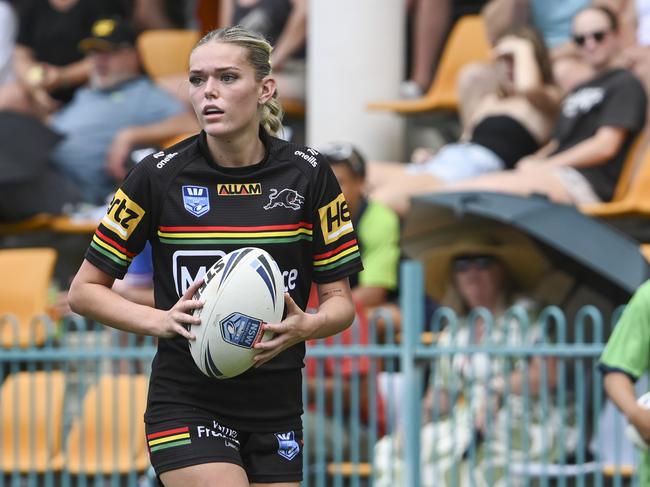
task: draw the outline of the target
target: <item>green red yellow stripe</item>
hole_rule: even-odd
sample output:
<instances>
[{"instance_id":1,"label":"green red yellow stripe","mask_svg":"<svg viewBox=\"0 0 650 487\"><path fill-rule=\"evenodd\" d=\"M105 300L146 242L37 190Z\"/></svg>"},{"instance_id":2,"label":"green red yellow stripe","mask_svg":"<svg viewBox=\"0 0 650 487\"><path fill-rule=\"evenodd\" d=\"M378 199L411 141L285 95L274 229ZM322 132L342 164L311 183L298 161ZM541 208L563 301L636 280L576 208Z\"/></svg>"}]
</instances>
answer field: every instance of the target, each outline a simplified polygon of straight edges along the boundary
<instances>
[{"instance_id":1,"label":"green red yellow stripe","mask_svg":"<svg viewBox=\"0 0 650 487\"><path fill-rule=\"evenodd\" d=\"M165 243L202 244L208 244L287 243L302 240L311 241L313 232L312 225L303 221L296 224L257 226L211 226L179 227L160 226L157 232L161 242Z\"/></svg>"},{"instance_id":2,"label":"green red yellow stripe","mask_svg":"<svg viewBox=\"0 0 650 487\"><path fill-rule=\"evenodd\" d=\"M152 452L173 447L191 444L191 440L189 431L189 427L180 427L178 428L170 429L147 435L148 446L151 452Z\"/></svg>"},{"instance_id":3,"label":"green red yellow stripe","mask_svg":"<svg viewBox=\"0 0 650 487\"><path fill-rule=\"evenodd\" d=\"M91 242L91 246L96 250L115 262L120 265L128 266L133 259L135 254L129 251L114 240L107 236L99 230L96 230Z\"/></svg>"},{"instance_id":4,"label":"green red yellow stripe","mask_svg":"<svg viewBox=\"0 0 650 487\"><path fill-rule=\"evenodd\" d=\"M355 239L341 245L330 251L320 254L314 255L313 263L315 271L325 271L342 265L359 256L359 248L356 239Z\"/></svg>"}]
</instances>

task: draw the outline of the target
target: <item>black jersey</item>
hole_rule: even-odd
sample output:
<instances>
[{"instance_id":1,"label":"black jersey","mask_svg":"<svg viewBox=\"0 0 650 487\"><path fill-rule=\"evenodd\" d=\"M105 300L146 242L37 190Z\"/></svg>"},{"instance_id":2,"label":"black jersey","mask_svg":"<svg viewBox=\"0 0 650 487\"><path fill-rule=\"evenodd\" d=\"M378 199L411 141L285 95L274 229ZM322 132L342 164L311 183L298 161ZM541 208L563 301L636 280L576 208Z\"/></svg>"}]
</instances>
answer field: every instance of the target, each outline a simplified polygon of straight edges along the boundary
<instances>
[{"instance_id":1,"label":"black jersey","mask_svg":"<svg viewBox=\"0 0 650 487\"><path fill-rule=\"evenodd\" d=\"M91 242L85 258L105 272L117 278L123 277L133 256L141 251L147 240L151 241L154 269L154 295L157 309L170 309L192 282L201 277L218 258L239 247L252 246L267 250L277 262L284 277L285 289L303 310L306 305L311 282L326 283L344 278L361 270L359 251L348 208L337 182L325 158L314 150L285 142L260 131L266 150L265 159L256 165L234 168L220 166L210 157L205 132L148 157L134 168L115 195ZM179 336L172 339L160 339L151 374L146 421L153 422L176 419L190 408L212 413L234 427L259 432L298 428L302 411L301 372L305 350L302 343L288 349L263 366L231 379L218 380L205 377L193 362L186 339Z\"/></svg>"}]
</instances>

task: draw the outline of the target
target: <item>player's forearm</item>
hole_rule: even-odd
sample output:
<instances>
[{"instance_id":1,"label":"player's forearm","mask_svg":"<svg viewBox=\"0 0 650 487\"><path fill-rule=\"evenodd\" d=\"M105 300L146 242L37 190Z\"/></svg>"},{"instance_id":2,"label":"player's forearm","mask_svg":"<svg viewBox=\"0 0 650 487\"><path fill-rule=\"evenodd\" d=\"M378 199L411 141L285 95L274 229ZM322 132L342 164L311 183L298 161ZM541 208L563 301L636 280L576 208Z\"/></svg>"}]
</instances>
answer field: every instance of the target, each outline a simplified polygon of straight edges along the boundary
<instances>
[{"instance_id":1,"label":"player's forearm","mask_svg":"<svg viewBox=\"0 0 650 487\"><path fill-rule=\"evenodd\" d=\"M350 296L338 295L332 297L321 303L316 314L313 316L316 321L316 325L312 330L308 339L314 339L323 338L337 334L349 327L353 320L355 311Z\"/></svg>"},{"instance_id":2,"label":"player's forearm","mask_svg":"<svg viewBox=\"0 0 650 487\"><path fill-rule=\"evenodd\" d=\"M152 308L134 303L122 297L102 284L83 282L72 283L68 297L70 306L73 311L88 318L120 330L147 335L153 334L153 325L156 319L155 314L161 312Z\"/></svg>"}]
</instances>

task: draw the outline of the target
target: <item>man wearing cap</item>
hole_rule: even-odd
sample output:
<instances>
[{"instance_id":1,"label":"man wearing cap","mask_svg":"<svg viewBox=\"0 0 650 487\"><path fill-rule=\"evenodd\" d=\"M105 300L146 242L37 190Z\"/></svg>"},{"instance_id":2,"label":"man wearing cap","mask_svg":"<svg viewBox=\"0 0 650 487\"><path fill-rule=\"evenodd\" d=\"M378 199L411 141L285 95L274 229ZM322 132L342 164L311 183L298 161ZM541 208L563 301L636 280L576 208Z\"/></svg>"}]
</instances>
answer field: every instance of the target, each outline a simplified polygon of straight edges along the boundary
<instances>
[{"instance_id":1,"label":"man wearing cap","mask_svg":"<svg viewBox=\"0 0 650 487\"><path fill-rule=\"evenodd\" d=\"M93 25L91 35L80 43L80 48L92 64L89 85L76 92L71 102L53 116L51 123L53 128L66 137L56 148L52 157L53 166L78 186L85 202L101 205L128 171L126 161L134 148L156 146L165 140L182 133L197 131L195 116L177 100L159 88L143 74L135 45L136 35L130 24L116 17L97 20Z\"/></svg>"}]
</instances>

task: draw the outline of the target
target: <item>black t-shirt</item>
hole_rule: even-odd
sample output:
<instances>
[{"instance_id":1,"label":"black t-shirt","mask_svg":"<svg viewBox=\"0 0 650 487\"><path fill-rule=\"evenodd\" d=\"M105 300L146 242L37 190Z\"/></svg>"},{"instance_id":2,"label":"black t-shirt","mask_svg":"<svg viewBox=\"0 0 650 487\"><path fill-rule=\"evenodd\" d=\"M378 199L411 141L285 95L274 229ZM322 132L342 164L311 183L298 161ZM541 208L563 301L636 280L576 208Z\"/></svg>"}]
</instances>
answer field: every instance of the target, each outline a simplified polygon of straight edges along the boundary
<instances>
[{"instance_id":1,"label":"black t-shirt","mask_svg":"<svg viewBox=\"0 0 650 487\"><path fill-rule=\"evenodd\" d=\"M576 169L589 181L596 194L604 201L611 200L628 150L636 135L643 127L645 122L647 99L643 87L638 79L629 71L622 69L615 69L607 72L575 88L563 101L559 118L555 125L554 138L560 143L555 153L564 151L592 136L602 127L607 126L627 129L627 136L620 150L611 160L601 165Z\"/></svg>"},{"instance_id":2,"label":"black t-shirt","mask_svg":"<svg viewBox=\"0 0 650 487\"><path fill-rule=\"evenodd\" d=\"M90 35L92 26L96 19L111 15L119 14L123 11L118 2L113 6L106 1L86 0L80 0L70 8L64 11L60 11L52 7L48 0L22 0L17 3L18 25L17 43L32 50L36 60L57 66L64 66L82 59L83 55L78 46L80 41ZM72 86L71 88L58 90L52 94L54 98L66 102L70 100L74 91Z\"/></svg>"},{"instance_id":3,"label":"black t-shirt","mask_svg":"<svg viewBox=\"0 0 650 487\"><path fill-rule=\"evenodd\" d=\"M266 158L258 164L239 168L227 168L218 165L211 159L203 133L146 158L134 168L116 194L94 236L86 255L90 262L117 279L123 277L133 256L141 251L148 239L151 243L154 267L154 288L156 308L170 309L192 282L203 275L218 258L235 249L248 246L263 248L275 258L285 279L285 289L302 309L306 307L311 283L328 283L344 278L362 269L356 237L347 207L339 186L325 158L312 149L291 144L269 136L262 130L261 135L266 148ZM189 409L220 418L229 425L248 431L274 431L299 428L302 411L301 372L305 351L304 344L295 345L258 369L251 369L238 377L222 380L208 378L199 371L191 357L186 339L178 337L173 339L160 339L151 375L146 422L154 422L182 418Z\"/></svg>"}]
</instances>

